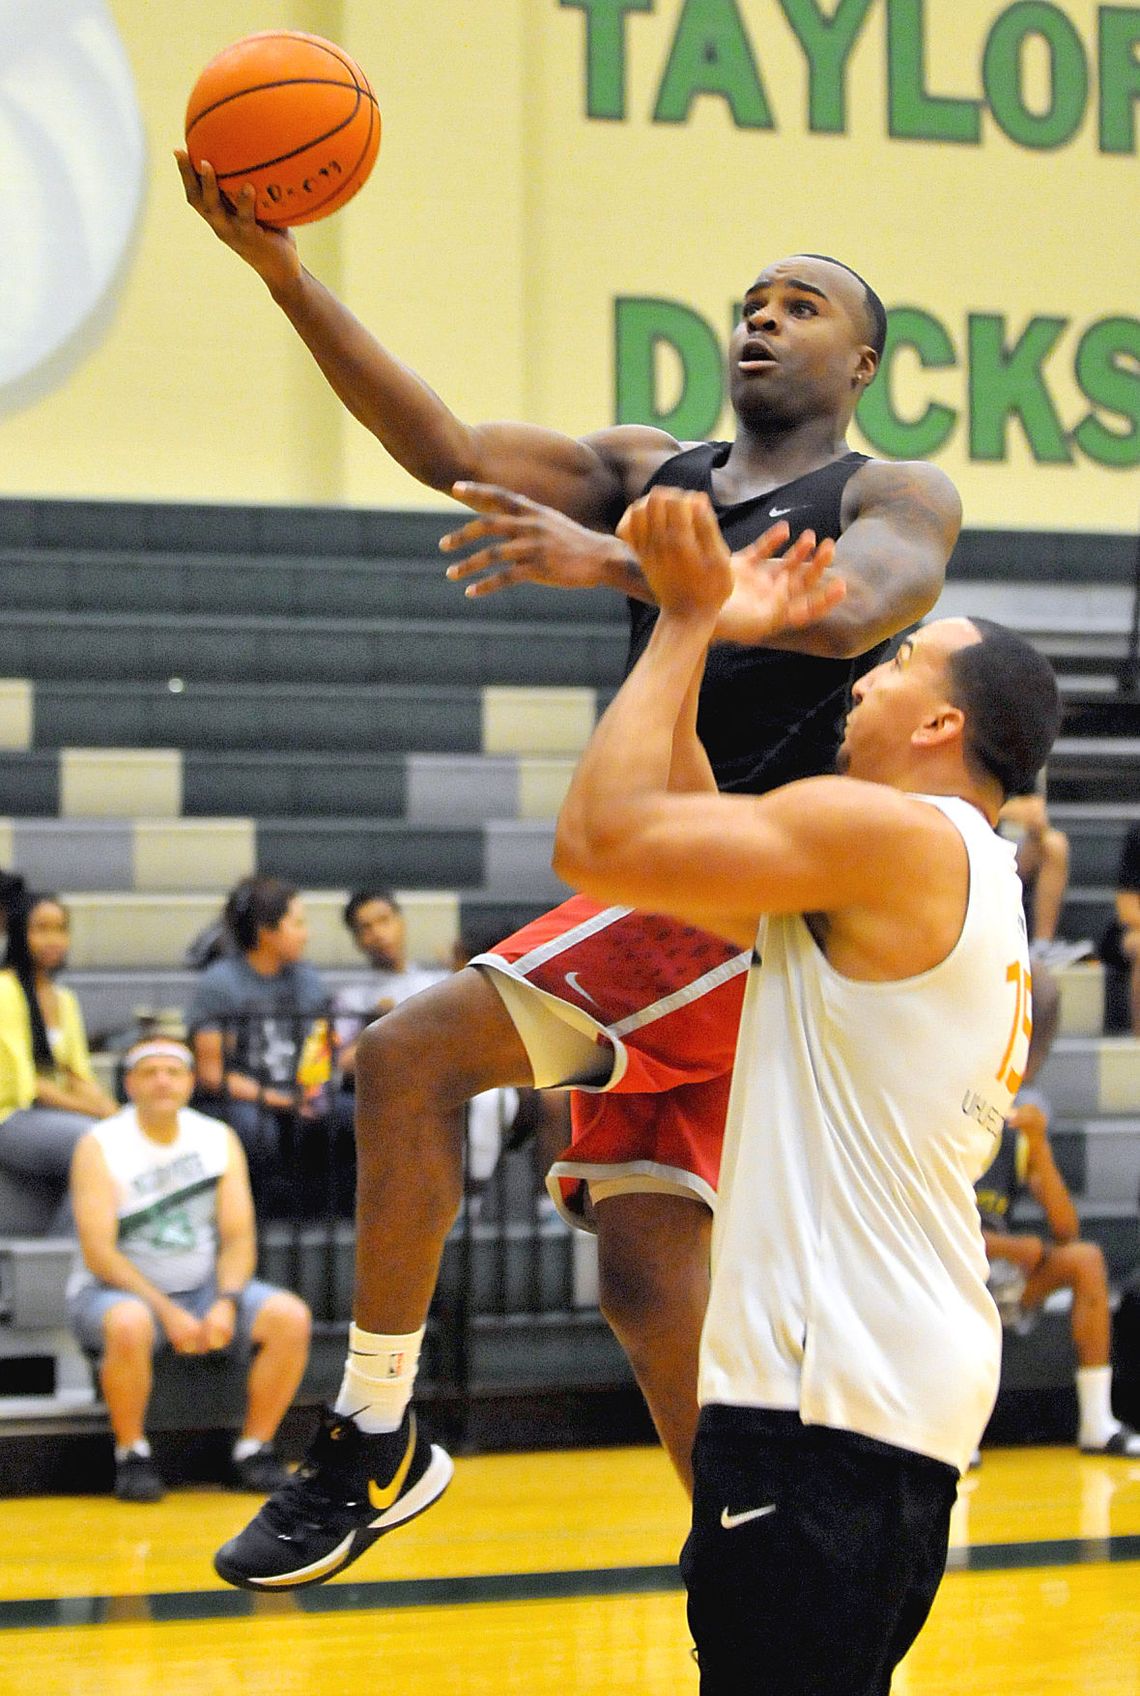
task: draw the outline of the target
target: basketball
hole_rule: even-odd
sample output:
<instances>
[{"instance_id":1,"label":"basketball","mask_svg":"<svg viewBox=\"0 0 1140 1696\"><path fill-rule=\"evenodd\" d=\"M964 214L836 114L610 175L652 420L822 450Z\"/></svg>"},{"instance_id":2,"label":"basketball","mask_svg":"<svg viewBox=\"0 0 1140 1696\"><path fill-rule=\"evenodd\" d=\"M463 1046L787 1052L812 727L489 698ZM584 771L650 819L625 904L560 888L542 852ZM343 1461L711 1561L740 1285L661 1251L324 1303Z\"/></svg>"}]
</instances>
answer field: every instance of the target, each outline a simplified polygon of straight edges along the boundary
<instances>
[{"instance_id":1,"label":"basketball","mask_svg":"<svg viewBox=\"0 0 1140 1696\"><path fill-rule=\"evenodd\" d=\"M352 198L368 178L380 147L381 119L375 95L361 68L340 47L317 36L297 31L268 31L245 37L226 48L205 67L191 91L184 124L188 154L196 170L204 159L215 168L220 188L232 202L245 182L256 189L255 214L260 223L277 226L299 225L325 218Z\"/></svg>"}]
</instances>

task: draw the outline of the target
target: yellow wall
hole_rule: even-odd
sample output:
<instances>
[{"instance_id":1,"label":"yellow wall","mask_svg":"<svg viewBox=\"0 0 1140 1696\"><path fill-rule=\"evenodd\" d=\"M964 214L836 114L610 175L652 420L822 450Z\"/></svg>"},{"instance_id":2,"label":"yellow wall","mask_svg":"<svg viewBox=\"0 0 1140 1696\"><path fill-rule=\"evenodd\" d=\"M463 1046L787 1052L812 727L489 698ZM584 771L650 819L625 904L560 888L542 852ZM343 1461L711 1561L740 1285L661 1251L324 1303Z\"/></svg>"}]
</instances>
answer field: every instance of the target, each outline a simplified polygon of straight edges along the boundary
<instances>
[{"instance_id":1,"label":"yellow wall","mask_svg":"<svg viewBox=\"0 0 1140 1696\"><path fill-rule=\"evenodd\" d=\"M364 64L380 99L385 137L373 179L345 211L297 233L306 262L467 418L522 417L577 433L615 420L615 302L620 296L674 299L724 338L732 305L764 261L801 249L834 253L869 275L890 307L915 306L942 324L955 348L951 367L923 371L912 353L901 351L889 377L893 407L904 421L940 402L960 415L934 456L962 486L970 524L1127 530L1136 526L1139 350L1115 356L1133 420L1083 396L1073 371L1076 348L1089 324L1114 317L1136 327L1140 216L1136 151L1105 152L1099 134L1096 0L1062 0L1037 12L1061 15L1090 69L1081 127L1051 150L1020 144L983 108L978 143L888 136L888 23L925 27L927 92L983 101L983 46L1013 0L869 0L847 67L845 133L811 133L805 56L791 26L792 0L636 0L610 6L625 45L624 116L588 114L587 21L598 27L605 0L490 0L109 0L135 72L150 151L149 193L136 255L108 335L63 387L0 421L0 493L439 506L344 416L258 283L187 211L171 158L189 88L202 64L225 43L256 28L297 26L337 39ZM1122 465L1107 468L1073 445L1070 464L1039 463L1016 419L1007 426L1005 460L985 462L968 442L967 315L1004 319L1010 345L1036 316L1068 320L1039 376L1065 433L1092 411L1126 443ZM759 73L771 128L736 122L728 99L701 93L681 123L653 119L678 30L702 22L723 49L735 17ZM1044 46L1030 41L1025 59L1025 104L1048 107ZM677 374L666 348L658 400L664 409ZM1140 8L1109 6L1132 22L1140 43Z\"/></svg>"}]
</instances>

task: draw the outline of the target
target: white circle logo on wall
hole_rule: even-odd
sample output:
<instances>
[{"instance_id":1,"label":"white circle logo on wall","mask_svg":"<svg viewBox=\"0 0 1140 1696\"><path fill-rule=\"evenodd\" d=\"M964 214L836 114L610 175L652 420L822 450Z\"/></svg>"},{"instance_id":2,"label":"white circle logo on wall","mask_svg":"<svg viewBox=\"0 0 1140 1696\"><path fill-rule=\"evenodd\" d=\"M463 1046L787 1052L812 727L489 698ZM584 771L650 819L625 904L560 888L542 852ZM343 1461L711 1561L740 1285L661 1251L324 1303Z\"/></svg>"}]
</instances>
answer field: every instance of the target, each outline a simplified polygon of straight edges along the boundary
<instances>
[{"instance_id":1,"label":"white circle logo on wall","mask_svg":"<svg viewBox=\"0 0 1140 1696\"><path fill-rule=\"evenodd\" d=\"M146 144L131 69L105 0L0 0L0 302L0 410L16 410L57 386L96 345L110 322L118 289L129 263L143 198Z\"/></svg>"}]
</instances>

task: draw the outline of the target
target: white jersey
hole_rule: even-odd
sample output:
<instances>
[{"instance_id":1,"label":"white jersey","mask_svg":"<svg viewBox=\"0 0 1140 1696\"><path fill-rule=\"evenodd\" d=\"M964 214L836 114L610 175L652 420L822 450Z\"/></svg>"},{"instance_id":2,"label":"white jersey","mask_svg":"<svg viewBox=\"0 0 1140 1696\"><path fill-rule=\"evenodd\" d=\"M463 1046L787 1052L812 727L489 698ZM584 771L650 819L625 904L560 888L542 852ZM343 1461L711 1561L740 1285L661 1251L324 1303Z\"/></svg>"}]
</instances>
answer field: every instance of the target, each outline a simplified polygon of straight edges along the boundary
<instances>
[{"instance_id":1,"label":"white jersey","mask_svg":"<svg viewBox=\"0 0 1140 1696\"><path fill-rule=\"evenodd\" d=\"M217 1252L217 1186L228 1165L231 1133L225 1123L184 1107L178 1114L178 1137L170 1144L156 1142L140 1129L135 1108L129 1105L92 1128L115 1186L118 1224L117 1247L151 1283L169 1295L184 1292L205 1284L215 1271ZM81 1258L72 1272L67 1291L70 1296L94 1281Z\"/></svg>"},{"instance_id":2,"label":"white jersey","mask_svg":"<svg viewBox=\"0 0 1140 1696\"><path fill-rule=\"evenodd\" d=\"M830 965L800 915L762 919L744 1005L729 1109L713 1242L713 1284L701 1345L700 1401L798 1411L803 1421L855 1432L965 1468L992 1409L1000 1368L1001 1324L986 1287L987 1267L973 1185L990 1161L1026 1061L1030 1024L1027 942L1013 848L998 837L975 808L958 799L919 797L943 811L964 837L969 859L969 893L964 926L950 955L932 970L900 981L866 982L844 978Z\"/></svg>"}]
</instances>

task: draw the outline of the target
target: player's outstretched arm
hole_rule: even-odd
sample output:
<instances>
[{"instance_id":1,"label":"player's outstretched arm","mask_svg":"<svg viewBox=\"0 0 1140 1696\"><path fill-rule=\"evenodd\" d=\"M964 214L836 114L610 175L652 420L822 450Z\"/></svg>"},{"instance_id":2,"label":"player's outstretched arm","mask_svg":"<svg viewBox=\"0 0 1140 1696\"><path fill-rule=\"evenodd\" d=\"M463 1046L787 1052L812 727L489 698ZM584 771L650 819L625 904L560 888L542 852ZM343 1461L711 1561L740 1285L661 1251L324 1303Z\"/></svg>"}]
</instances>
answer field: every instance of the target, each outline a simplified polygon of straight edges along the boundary
<instances>
[{"instance_id":1,"label":"player's outstretched arm","mask_svg":"<svg viewBox=\"0 0 1140 1696\"><path fill-rule=\"evenodd\" d=\"M820 620L796 632L783 631L763 639L755 634L757 597L763 602L770 565L759 543L735 556L736 587L723 612L719 634L726 640L765 645L831 658L853 658L921 620L937 601L961 521L961 503L954 485L940 470L924 462L891 463L871 460L852 477L844 492L841 514L842 530L835 549L834 564L848 586L845 599Z\"/></svg>"},{"instance_id":2,"label":"player's outstretched arm","mask_svg":"<svg viewBox=\"0 0 1140 1696\"><path fill-rule=\"evenodd\" d=\"M459 480L498 484L518 490L586 524L613 529L629 499L646 450L658 442L657 463L677 446L659 431L610 431L605 438L581 441L531 425L513 423L465 424L420 376L389 352L340 301L302 266L291 234L257 224L252 187L243 188L233 206L222 194L209 162L197 173L184 150L175 151L187 201L221 240L260 276L344 405L409 473L428 486L446 492Z\"/></svg>"},{"instance_id":3,"label":"player's outstretched arm","mask_svg":"<svg viewBox=\"0 0 1140 1696\"><path fill-rule=\"evenodd\" d=\"M447 577L464 584L467 597L482 597L525 582L563 589L606 587L651 603L654 599L634 551L615 535L580 524L551 507L496 485L464 482L455 484L451 494L481 514L442 538L439 548L447 554L468 546L475 550L447 567Z\"/></svg>"},{"instance_id":4,"label":"player's outstretched arm","mask_svg":"<svg viewBox=\"0 0 1140 1696\"><path fill-rule=\"evenodd\" d=\"M600 534L525 496L491 485L460 483L451 492L482 515L442 538L440 546L445 553L474 545L475 551L447 568L448 578L465 584L468 597L484 596L526 582L561 588L607 587L654 605L657 600L628 537L631 515L639 510L640 502L626 512L617 535ZM846 587L837 575L823 576L835 546L827 540L817 546L812 532L804 532L780 559L776 559L788 538L788 525L782 522L770 527L748 551L754 574L749 590L746 637L722 609L715 634L720 640L777 640L776 631L798 629L821 618L844 597ZM811 600L789 598L788 589L807 560L814 559ZM636 468L639 485L648 479L655 465L649 462ZM718 557L729 558L719 531L715 543ZM645 460L661 450L658 441L651 442ZM741 558L733 555L734 570Z\"/></svg>"}]
</instances>

